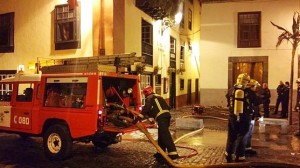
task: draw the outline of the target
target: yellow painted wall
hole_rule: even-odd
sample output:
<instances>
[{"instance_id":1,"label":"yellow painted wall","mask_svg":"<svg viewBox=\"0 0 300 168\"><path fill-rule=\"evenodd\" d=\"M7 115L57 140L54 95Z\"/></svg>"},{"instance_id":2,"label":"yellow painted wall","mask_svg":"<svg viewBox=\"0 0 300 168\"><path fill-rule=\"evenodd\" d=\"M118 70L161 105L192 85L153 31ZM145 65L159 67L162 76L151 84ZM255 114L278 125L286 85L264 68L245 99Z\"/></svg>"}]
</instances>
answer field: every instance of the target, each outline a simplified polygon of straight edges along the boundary
<instances>
[{"instance_id":1,"label":"yellow painted wall","mask_svg":"<svg viewBox=\"0 0 300 168\"><path fill-rule=\"evenodd\" d=\"M14 53L0 53L0 66L2 70L15 70L19 64L25 65L25 71L29 72L28 67L28 63L31 61L36 61L38 57L49 57L53 58L64 57L78 57L91 56L93 55L92 48L92 0L77 1L81 3L81 49L57 50L54 49L54 11L55 5L65 4L68 0L51 0L47 1L41 0L42 1L32 0L0 0L0 13L15 12L15 16Z\"/></svg>"},{"instance_id":2,"label":"yellow painted wall","mask_svg":"<svg viewBox=\"0 0 300 168\"><path fill-rule=\"evenodd\" d=\"M193 11L193 31L184 31L177 25L171 28L166 29L162 34L161 31L161 20L155 20L153 19L142 11L135 7L135 0L126 0L125 5L125 51L130 52L134 51L137 52L137 55L141 55L141 24L142 18L148 22L153 25L153 33L154 31L153 40L153 66L157 65L162 68L159 72L162 76L163 79L165 77L170 78L167 72L167 68L169 67L170 57L169 50L170 52L170 36L176 38L176 56L177 68L179 68L180 62L180 49L181 39L185 40L186 47L185 48L185 64L186 72L183 73L183 75L179 74L176 75L176 91L177 95L187 94L187 79L192 79L192 92L196 91L195 90L195 78L200 78L199 66L200 46L200 10L201 12L199 1L194 0L194 5L189 4L189 2L185 1L187 10L190 7ZM193 52L191 53L189 52L187 44L187 39L189 38L193 45ZM185 79L185 90L180 90L179 86L181 78ZM185 18L186 30L187 28L187 15L186 13ZM146 70L152 72L152 67L147 67ZM163 95L164 97L168 97L169 93Z\"/></svg>"},{"instance_id":3,"label":"yellow painted wall","mask_svg":"<svg viewBox=\"0 0 300 168\"><path fill-rule=\"evenodd\" d=\"M137 53L137 55L141 55L141 19L144 18L150 23L152 22L152 19L148 16L142 11L135 7L135 0L126 0L125 3L125 52L129 52L127 53L133 52L133 51Z\"/></svg>"},{"instance_id":4,"label":"yellow painted wall","mask_svg":"<svg viewBox=\"0 0 300 168\"><path fill-rule=\"evenodd\" d=\"M29 71L28 66L29 62L36 61L38 57L56 58L71 57L83 57L92 56L98 54L100 48L105 48L106 54L114 54L123 52L127 53L134 52L141 56L141 23L143 19L153 25L153 33L154 31L153 41L154 52L153 64L163 68L158 72L163 76L170 79L167 69L170 61L170 35L176 38L177 69L180 65L180 50L181 40L185 40L185 67L186 71L182 74L176 74L176 95L183 95L187 93L187 80L192 79L192 92L195 92L195 78L200 78L199 73L199 65L200 15L200 5L198 0L194 0L193 5L186 0L185 30L179 29L178 25L167 29L161 34L161 22L153 19L135 6L135 0L78 0L81 7L81 49L54 50L54 13L55 5L67 4L67 0L0 0L0 13L15 12L15 34L14 38L15 44L15 53L0 53L0 64L1 70L15 70L19 64L25 65L25 72L34 72L33 70ZM187 30L187 8L193 9L193 31ZM185 79L185 89L180 91L180 78ZM194 47L192 53L188 49L188 38ZM148 66L145 71L152 72L153 67ZM162 95L167 98L169 93Z\"/></svg>"}]
</instances>

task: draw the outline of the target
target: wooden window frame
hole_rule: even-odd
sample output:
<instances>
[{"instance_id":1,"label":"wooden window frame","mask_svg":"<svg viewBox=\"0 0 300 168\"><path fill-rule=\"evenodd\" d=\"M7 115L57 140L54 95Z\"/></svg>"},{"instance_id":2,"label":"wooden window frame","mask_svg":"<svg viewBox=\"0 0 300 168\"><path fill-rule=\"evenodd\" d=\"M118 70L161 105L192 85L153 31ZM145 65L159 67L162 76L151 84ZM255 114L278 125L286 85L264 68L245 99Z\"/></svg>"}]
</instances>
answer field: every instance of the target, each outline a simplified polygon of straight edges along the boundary
<instances>
[{"instance_id":1,"label":"wooden window frame","mask_svg":"<svg viewBox=\"0 0 300 168\"><path fill-rule=\"evenodd\" d=\"M153 28L152 24L151 24L143 19L142 18L141 29L141 33L142 51L142 55L145 56L145 63L149 65L153 65Z\"/></svg>"},{"instance_id":2,"label":"wooden window frame","mask_svg":"<svg viewBox=\"0 0 300 168\"><path fill-rule=\"evenodd\" d=\"M188 11L188 29L191 30L192 30L192 11L190 8Z\"/></svg>"},{"instance_id":3,"label":"wooden window frame","mask_svg":"<svg viewBox=\"0 0 300 168\"><path fill-rule=\"evenodd\" d=\"M170 67L175 68L176 68L176 44L177 46L176 42L176 38L175 38L171 36L170 37Z\"/></svg>"},{"instance_id":4,"label":"wooden window frame","mask_svg":"<svg viewBox=\"0 0 300 168\"><path fill-rule=\"evenodd\" d=\"M184 62L185 54L185 44L183 43L180 47L180 61L183 62Z\"/></svg>"},{"instance_id":5,"label":"wooden window frame","mask_svg":"<svg viewBox=\"0 0 300 168\"><path fill-rule=\"evenodd\" d=\"M14 19L15 13L13 12L10 13L0 14L0 53L13 53L14 51Z\"/></svg>"},{"instance_id":6,"label":"wooden window frame","mask_svg":"<svg viewBox=\"0 0 300 168\"><path fill-rule=\"evenodd\" d=\"M182 18L180 24L180 28L184 29L185 27L185 18L184 20L185 16L185 5L183 2L183 6L182 10L183 8L182 14Z\"/></svg>"},{"instance_id":7,"label":"wooden window frame","mask_svg":"<svg viewBox=\"0 0 300 168\"><path fill-rule=\"evenodd\" d=\"M147 43L153 45L153 28L151 24L144 20L142 20L142 41Z\"/></svg>"},{"instance_id":8,"label":"wooden window frame","mask_svg":"<svg viewBox=\"0 0 300 168\"><path fill-rule=\"evenodd\" d=\"M170 37L170 53L172 53L176 54L176 38L175 38L171 36Z\"/></svg>"},{"instance_id":9,"label":"wooden window frame","mask_svg":"<svg viewBox=\"0 0 300 168\"><path fill-rule=\"evenodd\" d=\"M237 47L240 48L257 48L261 47L261 13L260 11L256 11L254 12L239 12L238 15L238 33L237 38L238 36L237 43Z\"/></svg>"},{"instance_id":10,"label":"wooden window frame","mask_svg":"<svg viewBox=\"0 0 300 168\"><path fill-rule=\"evenodd\" d=\"M62 4L64 5L59 5L55 6L55 25L54 30L55 36L54 34L55 44L55 50L76 49L81 48L81 42L80 15L80 7L79 5L70 10L70 8L68 4Z\"/></svg>"},{"instance_id":11,"label":"wooden window frame","mask_svg":"<svg viewBox=\"0 0 300 168\"><path fill-rule=\"evenodd\" d=\"M7 84L2 83L1 85L0 83L0 100L2 95L3 96L9 92L11 93L13 89L13 83L5 83ZM17 71L15 70L0 70L0 80L7 78L14 77Z\"/></svg>"},{"instance_id":12,"label":"wooden window frame","mask_svg":"<svg viewBox=\"0 0 300 168\"><path fill-rule=\"evenodd\" d=\"M184 90L184 79L182 77L180 80L180 90Z\"/></svg>"}]
</instances>

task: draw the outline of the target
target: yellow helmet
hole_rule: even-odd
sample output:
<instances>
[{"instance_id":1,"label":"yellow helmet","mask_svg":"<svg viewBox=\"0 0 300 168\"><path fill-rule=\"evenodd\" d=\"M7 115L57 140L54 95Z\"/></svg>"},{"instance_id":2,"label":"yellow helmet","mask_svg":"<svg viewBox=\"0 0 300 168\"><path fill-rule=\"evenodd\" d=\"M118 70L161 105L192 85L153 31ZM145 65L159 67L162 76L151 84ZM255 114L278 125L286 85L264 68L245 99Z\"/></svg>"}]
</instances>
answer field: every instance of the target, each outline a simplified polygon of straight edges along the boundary
<instances>
[{"instance_id":1,"label":"yellow helmet","mask_svg":"<svg viewBox=\"0 0 300 168\"><path fill-rule=\"evenodd\" d=\"M248 84L250 80L250 76L246 73L243 73L238 75L236 84L239 85L241 85L245 87L246 85L247 87L247 83Z\"/></svg>"},{"instance_id":2,"label":"yellow helmet","mask_svg":"<svg viewBox=\"0 0 300 168\"><path fill-rule=\"evenodd\" d=\"M259 87L260 85L260 83L256 80L254 79L250 79L248 86L253 87Z\"/></svg>"}]
</instances>

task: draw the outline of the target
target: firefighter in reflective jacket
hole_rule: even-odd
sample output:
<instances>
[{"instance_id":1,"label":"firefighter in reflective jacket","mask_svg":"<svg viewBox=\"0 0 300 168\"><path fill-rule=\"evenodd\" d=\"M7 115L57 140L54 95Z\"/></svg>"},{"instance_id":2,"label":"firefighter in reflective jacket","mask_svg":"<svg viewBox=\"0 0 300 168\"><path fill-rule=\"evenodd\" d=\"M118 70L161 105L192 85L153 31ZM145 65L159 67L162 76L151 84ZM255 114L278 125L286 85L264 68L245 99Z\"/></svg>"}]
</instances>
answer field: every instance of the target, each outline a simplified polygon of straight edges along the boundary
<instances>
[{"instance_id":1,"label":"firefighter in reflective jacket","mask_svg":"<svg viewBox=\"0 0 300 168\"><path fill-rule=\"evenodd\" d=\"M172 159L176 159L179 157L176 148L169 130L171 116L169 112L170 108L166 102L160 95L154 94L153 89L151 86L146 86L143 90L143 94L145 95L146 99L145 104L143 108L141 113L134 122L134 123L144 118L144 116L147 116L155 119L158 125L158 143L161 148L168 153L168 156ZM163 159L162 155L159 153L157 153L153 156L157 159Z\"/></svg>"},{"instance_id":2,"label":"firefighter in reflective jacket","mask_svg":"<svg viewBox=\"0 0 300 168\"><path fill-rule=\"evenodd\" d=\"M249 95L249 91L247 91L246 87L250 80L250 76L245 73L238 75L237 82L229 95L230 102L229 106L229 110L230 114L229 113L228 128L228 134L225 155L227 162L232 162L235 154L235 161L240 162L245 160L245 141L243 141L244 137L248 131L251 120L251 112L252 114L251 101L252 101Z\"/></svg>"}]
</instances>

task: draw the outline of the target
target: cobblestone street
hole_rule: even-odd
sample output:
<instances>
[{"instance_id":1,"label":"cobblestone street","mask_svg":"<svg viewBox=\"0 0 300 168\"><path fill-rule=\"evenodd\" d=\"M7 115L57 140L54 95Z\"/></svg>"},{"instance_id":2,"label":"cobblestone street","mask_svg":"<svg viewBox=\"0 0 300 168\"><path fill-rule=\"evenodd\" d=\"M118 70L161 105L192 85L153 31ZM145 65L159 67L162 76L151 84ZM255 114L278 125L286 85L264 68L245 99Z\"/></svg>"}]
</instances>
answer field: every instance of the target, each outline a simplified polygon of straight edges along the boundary
<instances>
[{"instance_id":1,"label":"cobblestone street","mask_svg":"<svg viewBox=\"0 0 300 168\"><path fill-rule=\"evenodd\" d=\"M80 143L74 144L73 153L72 157L68 160L56 162L52 162L46 159L43 153L41 138L30 138L25 140L21 139L18 135L1 133L0 138L0 167L20 167L24 168L41 167L60 167L64 168L85 167L149 167L157 168L164 167L169 167L168 165L159 163L152 156L156 151L155 147L140 133L140 138L132 138L132 135L124 135L122 143L111 145L108 149L95 153L92 143L86 144ZM193 148L198 151L198 155L188 158L183 158L176 160L176 163L181 163L195 165L206 165L221 164L225 162L223 155L225 148L227 132L227 119L227 114L226 110L215 108L209 108L200 116L204 121L204 129L198 133L183 139L175 145ZM295 138L291 135L267 134L263 136L255 131L253 138L253 147L257 150L258 155L254 157L248 157L248 161L259 162L263 161L276 162L283 162L300 166L299 161L300 157L299 148L299 139ZM191 115L191 107L185 107L178 110L172 110L173 119L180 117ZM174 140L190 131L175 130L175 124L172 123L171 130L174 134ZM187 149L178 147L178 151L180 155L189 155L192 151ZM272 137L277 136L281 141L272 142L268 140L268 136ZM294 143L298 144L298 148L290 146L290 141L295 141ZM272 128L274 133L280 130L277 128Z\"/></svg>"}]
</instances>

